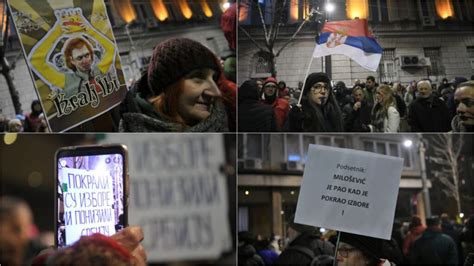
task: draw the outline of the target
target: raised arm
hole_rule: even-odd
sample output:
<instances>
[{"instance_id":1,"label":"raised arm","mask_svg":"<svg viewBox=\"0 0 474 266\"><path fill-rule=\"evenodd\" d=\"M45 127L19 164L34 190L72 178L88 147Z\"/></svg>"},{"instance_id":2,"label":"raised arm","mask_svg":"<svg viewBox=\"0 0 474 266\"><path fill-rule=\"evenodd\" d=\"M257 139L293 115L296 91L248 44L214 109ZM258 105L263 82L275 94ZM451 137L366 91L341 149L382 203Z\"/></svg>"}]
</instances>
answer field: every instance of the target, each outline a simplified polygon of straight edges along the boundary
<instances>
[{"instance_id":1,"label":"raised arm","mask_svg":"<svg viewBox=\"0 0 474 266\"><path fill-rule=\"evenodd\" d=\"M45 83L61 88L64 88L65 84L65 75L48 63L48 56L49 52L53 49L54 42L63 34L61 28L60 23L56 23L53 27L38 43L31 51L28 57L29 61L33 67L33 69Z\"/></svg>"}]
</instances>

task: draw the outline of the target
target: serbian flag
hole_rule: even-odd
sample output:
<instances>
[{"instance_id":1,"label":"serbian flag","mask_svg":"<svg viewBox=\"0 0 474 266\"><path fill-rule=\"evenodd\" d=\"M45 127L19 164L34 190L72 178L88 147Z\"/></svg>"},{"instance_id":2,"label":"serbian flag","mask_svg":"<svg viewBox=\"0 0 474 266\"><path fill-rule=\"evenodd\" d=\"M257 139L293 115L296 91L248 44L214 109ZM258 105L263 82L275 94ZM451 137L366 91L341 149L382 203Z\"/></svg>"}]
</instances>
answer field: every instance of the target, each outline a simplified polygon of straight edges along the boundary
<instances>
[{"instance_id":1,"label":"serbian flag","mask_svg":"<svg viewBox=\"0 0 474 266\"><path fill-rule=\"evenodd\" d=\"M336 54L341 54L347 56L356 62L361 66L367 69L375 72L377 70L382 54L382 49L368 29L367 19L354 19L356 20L337 21L325 23L318 39L317 40L317 45L313 54L314 57L319 57Z\"/></svg>"}]
</instances>

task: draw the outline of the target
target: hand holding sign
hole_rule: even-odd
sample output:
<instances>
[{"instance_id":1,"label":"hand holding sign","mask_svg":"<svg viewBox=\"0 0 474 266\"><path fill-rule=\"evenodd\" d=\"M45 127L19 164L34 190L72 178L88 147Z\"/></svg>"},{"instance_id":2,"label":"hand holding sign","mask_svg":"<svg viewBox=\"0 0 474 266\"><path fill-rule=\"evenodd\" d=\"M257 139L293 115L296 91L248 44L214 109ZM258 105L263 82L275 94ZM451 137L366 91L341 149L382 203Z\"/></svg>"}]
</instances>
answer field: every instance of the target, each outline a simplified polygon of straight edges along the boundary
<instances>
[{"instance_id":1,"label":"hand holding sign","mask_svg":"<svg viewBox=\"0 0 474 266\"><path fill-rule=\"evenodd\" d=\"M143 241L144 237L142 228L137 226L130 226L119 232L113 235L112 238L116 240L120 244L124 247L131 252L132 258L132 265L146 265L147 257L145 250L140 243Z\"/></svg>"},{"instance_id":2,"label":"hand holding sign","mask_svg":"<svg viewBox=\"0 0 474 266\"><path fill-rule=\"evenodd\" d=\"M63 9L55 10L55 15L58 20L60 23L62 30L67 34L73 33L76 32L85 31L86 27L85 19L82 14L82 10L79 8L70 8L66 9Z\"/></svg>"},{"instance_id":3,"label":"hand holding sign","mask_svg":"<svg viewBox=\"0 0 474 266\"><path fill-rule=\"evenodd\" d=\"M296 211L295 222L317 226L379 238L390 239L401 173L403 165L403 159L368 152L317 145L309 145L308 158L304 172Z\"/></svg>"}]
</instances>

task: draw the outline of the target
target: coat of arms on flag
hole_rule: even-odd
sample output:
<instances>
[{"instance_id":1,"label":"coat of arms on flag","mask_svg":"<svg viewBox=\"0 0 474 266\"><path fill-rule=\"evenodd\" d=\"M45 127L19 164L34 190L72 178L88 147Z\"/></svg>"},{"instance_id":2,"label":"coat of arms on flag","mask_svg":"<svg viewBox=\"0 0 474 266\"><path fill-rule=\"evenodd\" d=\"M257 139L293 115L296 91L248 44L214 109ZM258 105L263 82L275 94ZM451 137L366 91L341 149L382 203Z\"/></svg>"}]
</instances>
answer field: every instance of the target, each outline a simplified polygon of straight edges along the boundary
<instances>
[{"instance_id":1,"label":"coat of arms on flag","mask_svg":"<svg viewBox=\"0 0 474 266\"><path fill-rule=\"evenodd\" d=\"M336 54L346 55L363 67L372 71L376 71L382 56L382 49L368 29L367 19L356 19L354 20L327 22L324 25L320 35L316 40L317 44L313 54L314 57L319 57Z\"/></svg>"}]
</instances>

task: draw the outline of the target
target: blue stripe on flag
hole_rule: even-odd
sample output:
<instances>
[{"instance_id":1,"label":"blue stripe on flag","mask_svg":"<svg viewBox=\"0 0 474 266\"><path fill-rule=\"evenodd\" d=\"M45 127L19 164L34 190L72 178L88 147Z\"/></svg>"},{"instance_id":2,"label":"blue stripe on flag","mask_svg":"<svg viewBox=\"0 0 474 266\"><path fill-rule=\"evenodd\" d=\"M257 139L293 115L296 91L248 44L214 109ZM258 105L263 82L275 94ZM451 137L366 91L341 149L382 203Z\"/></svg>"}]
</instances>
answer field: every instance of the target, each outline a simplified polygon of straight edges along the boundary
<instances>
[{"instance_id":1,"label":"blue stripe on flag","mask_svg":"<svg viewBox=\"0 0 474 266\"><path fill-rule=\"evenodd\" d=\"M348 45L361 49L365 52L370 53L382 53L382 49L378 43L376 42L374 38L366 37L360 37L348 36L345 42L346 45ZM317 39L317 44L322 44L326 43L329 36L330 36L331 32L323 32Z\"/></svg>"}]
</instances>

